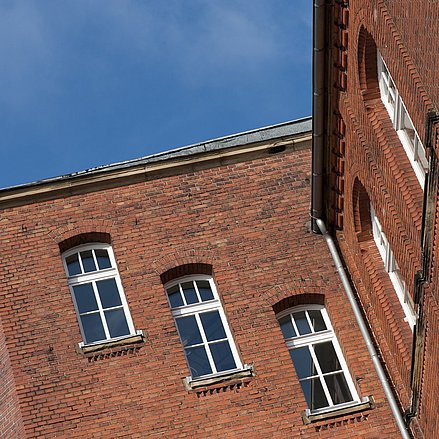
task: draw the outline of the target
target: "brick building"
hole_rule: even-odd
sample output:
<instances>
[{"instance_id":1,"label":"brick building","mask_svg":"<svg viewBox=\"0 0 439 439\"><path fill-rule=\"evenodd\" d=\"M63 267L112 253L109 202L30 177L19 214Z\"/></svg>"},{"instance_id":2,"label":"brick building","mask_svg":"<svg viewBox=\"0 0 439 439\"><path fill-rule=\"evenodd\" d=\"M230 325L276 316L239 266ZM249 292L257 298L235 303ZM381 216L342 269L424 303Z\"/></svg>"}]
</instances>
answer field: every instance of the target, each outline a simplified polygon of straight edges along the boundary
<instances>
[{"instance_id":1,"label":"brick building","mask_svg":"<svg viewBox=\"0 0 439 439\"><path fill-rule=\"evenodd\" d=\"M439 87L439 8L437 2L424 0L319 1L315 0L314 72L314 108L313 115L314 153L313 217L325 222L343 257L386 371L400 412L414 437L439 438L439 423L436 397L439 393L438 365L438 217ZM318 223L314 220L313 229L318 232Z\"/></svg>"},{"instance_id":2,"label":"brick building","mask_svg":"<svg viewBox=\"0 0 439 439\"><path fill-rule=\"evenodd\" d=\"M311 119L303 119L127 162L11 188L0 190L0 321L0 438L114 438L118 437L213 438L321 437L358 438L398 437L398 430L324 239L310 231L309 200L311 172Z\"/></svg>"}]
</instances>

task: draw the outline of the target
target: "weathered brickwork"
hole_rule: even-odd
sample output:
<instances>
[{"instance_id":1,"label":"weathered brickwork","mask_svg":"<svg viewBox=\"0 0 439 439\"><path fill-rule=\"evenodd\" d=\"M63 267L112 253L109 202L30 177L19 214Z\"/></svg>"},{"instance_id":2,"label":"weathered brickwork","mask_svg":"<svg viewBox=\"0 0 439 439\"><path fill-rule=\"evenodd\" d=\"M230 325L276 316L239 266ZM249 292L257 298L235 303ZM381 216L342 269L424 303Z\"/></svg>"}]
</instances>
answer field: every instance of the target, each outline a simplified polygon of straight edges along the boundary
<instances>
[{"instance_id":1,"label":"weathered brickwork","mask_svg":"<svg viewBox=\"0 0 439 439\"><path fill-rule=\"evenodd\" d=\"M230 164L215 163L197 171L183 172L139 183L10 208L1 212L0 244L0 282L2 294L0 313L10 359L9 374L13 373L14 384L25 432L13 435L0 424L2 437L114 438L118 437L217 438L361 438L398 437L396 428L323 238L309 232L309 187L311 152L308 144L288 148L285 152L271 154ZM161 274L185 264L198 264L200 270L212 265L214 277L242 362L254 365L255 376L190 392L184 387L183 380L189 373L182 348L164 291ZM314 297L324 300L360 397L374 395L376 408L304 425L301 416L306 403L275 315L281 305L312 301ZM77 351L81 336L60 253L60 247L74 244L77 235L85 233L97 238L109 235L135 327L144 332L145 342L85 355Z\"/></svg>"},{"instance_id":2,"label":"weathered brickwork","mask_svg":"<svg viewBox=\"0 0 439 439\"><path fill-rule=\"evenodd\" d=\"M0 324L0 427L0 438L8 438L23 437L24 433L20 409L16 392L16 388L14 380L14 375L11 364L4 334Z\"/></svg>"},{"instance_id":3,"label":"weathered brickwork","mask_svg":"<svg viewBox=\"0 0 439 439\"><path fill-rule=\"evenodd\" d=\"M437 345L439 341L437 316L438 258L437 219L432 231L425 226L424 193L381 98L377 70L377 49L381 54L423 144L438 151L439 143L433 129L428 128L429 115L438 110L439 14L438 2L424 1L351 0L346 2L328 2L331 47L338 47L340 33L338 19L341 8L348 9L349 17L347 31L347 85L344 91L333 81L328 84L331 105L328 109L328 151L340 150L340 135L331 128L341 119L346 125L343 175L344 191L340 195L337 190L325 195L331 204L328 208L329 220L338 231L337 238L344 257L403 410L412 411L413 389L413 336L389 278L373 238L370 214L370 204L374 207L411 296L416 301L415 310L421 312L423 329L418 329L417 342L424 346L416 352L421 377L419 392L419 409L411 423L413 434L418 437L432 438L439 436L439 426L436 421L439 381L434 364L438 361ZM425 201L437 210L437 187L425 187ZM428 234L430 261L425 261L421 231ZM332 170L328 173L331 187L337 187L340 173ZM423 271L427 279L416 288L415 281ZM337 56L332 48L329 52L333 59L332 71L337 68ZM343 222L336 212L343 206Z\"/></svg>"}]
</instances>

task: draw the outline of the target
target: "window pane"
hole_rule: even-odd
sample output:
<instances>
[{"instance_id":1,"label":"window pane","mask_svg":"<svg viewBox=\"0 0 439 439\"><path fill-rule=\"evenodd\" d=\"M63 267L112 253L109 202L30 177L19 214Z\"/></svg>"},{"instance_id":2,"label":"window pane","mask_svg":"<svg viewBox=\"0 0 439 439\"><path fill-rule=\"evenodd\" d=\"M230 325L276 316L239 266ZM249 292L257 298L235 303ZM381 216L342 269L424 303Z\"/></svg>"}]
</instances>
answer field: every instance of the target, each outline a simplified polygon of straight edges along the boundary
<instances>
[{"instance_id":1,"label":"window pane","mask_svg":"<svg viewBox=\"0 0 439 439\"><path fill-rule=\"evenodd\" d=\"M200 296L202 301L206 301L214 299L213 293L211 289L209 281L196 281L196 282Z\"/></svg>"},{"instance_id":2,"label":"window pane","mask_svg":"<svg viewBox=\"0 0 439 439\"><path fill-rule=\"evenodd\" d=\"M345 377L343 373L325 376L325 381L327 385L332 399L334 404L338 404L346 402L352 401L353 399L347 384Z\"/></svg>"},{"instance_id":3,"label":"window pane","mask_svg":"<svg viewBox=\"0 0 439 439\"><path fill-rule=\"evenodd\" d=\"M216 368L218 372L234 369L236 368L236 364L233 358L232 352L228 341L224 341L222 342L214 343L209 345L211 353L213 357Z\"/></svg>"},{"instance_id":4,"label":"window pane","mask_svg":"<svg viewBox=\"0 0 439 439\"><path fill-rule=\"evenodd\" d=\"M188 304L198 303L198 300L193 282L186 282L181 284L186 301L187 305Z\"/></svg>"},{"instance_id":5,"label":"window pane","mask_svg":"<svg viewBox=\"0 0 439 439\"><path fill-rule=\"evenodd\" d=\"M84 270L84 272L89 272L96 271L96 267L93 258L92 252L93 251L89 250L88 251L80 252L81 257Z\"/></svg>"},{"instance_id":6,"label":"window pane","mask_svg":"<svg viewBox=\"0 0 439 439\"><path fill-rule=\"evenodd\" d=\"M81 320L84 333L86 341L86 343L91 343L97 341L106 339L106 338L102 323L99 313L92 313L94 314L89 314L81 316Z\"/></svg>"},{"instance_id":7,"label":"window pane","mask_svg":"<svg viewBox=\"0 0 439 439\"><path fill-rule=\"evenodd\" d=\"M213 312L208 312L200 314L200 317L207 340L210 341L227 338L226 336L222 322L218 311L211 311Z\"/></svg>"},{"instance_id":8,"label":"window pane","mask_svg":"<svg viewBox=\"0 0 439 439\"><path fill-rule=\"evenodd\" d=\"M69 275L70 276L81 274L81 269L78 258L78 254L76 253L66 258L66 262Z\"/></svg>"},{"instance_id":9,"label":"window pane","mask_svg":"<svg viewBox=\"0 0 439 439\"><path fill-rule=\"evenodd\" d=\"M315 332L323 331L327 329L320 310L309 310L308 313Z\"/></svg>"},{"instance_id":10,"label":"window pane","mask_svg":"<svg viewBox=\"0 0 439 439\"><path fill-rule=\"evenodd\" d=\"M212 370L210 365L208 359L204 346L198 346L200 347L189 348L185 350L186 356L191 372L193 378L200 376L205 375L212 373Z\"/></svg>"},{"instance_id":11,"label":"window pane","mask_svg":"<svg viewBox=\"0 0 439 439\"><path fill-rule=\"evenodd\" d=\"M98 281L96 283L100 298L103 308L108 308L122 305L121 299L115 279L111 278L106 280Z\"/></svg>"},{"instance_id":12,"label":"window pane","mask_svg":"<svg viewBox=\"0 0 439 439\"><path fill-rule=\"evenodd\" d=\"M179 287L180 286L176 285L167 290L168 295L171 307L172 308L179 307L184 305L180 292Z\"/></svg>"},{"instance_id":13,"label":"window pane","mask_svg":"<svg viewBox=\"0 0 439 439\"><path fill-rule=\"evenodd\" d=\"M103 249L95 249L95 254L98 264L100 270L108 268L111 268L111 263L107 250Z\"/></svg>"},{"instance_id":14,"label":"window pane","mask_svg":"<svg viewBox=\"0 0 439 439\"><path fill-rule=\"evenodd\" d=\"M176 319L176 322L180 336L183 346L189 346L197 344L201 344L202 340L198 326L196 321L195 316L191 315L193 316L184 317Z\"/></svg>"},{"instance_id":15,"label":"window pane","mask_svg":"<svg viewBox=\"0 0 439 439\"><path fill-rule=\"evenodd\" d=\"M106 321L110 334L111 338L127 335L130 333L126 319L123 309L114 309L116 310L106 311L105 316Z\"/></svg>"},{"instance_id":16,"label":"window pane","mask_svg":"<svg viewBox=\"0 0 439 439\"><path fill-rule=\"evenodd\" d=\"M310 328L304 311L299 312L293 313L294 318L300 335L308 334L312 332Z\"/></svg>"},{"instance_id":17,"label":"window pane","mask_svg":"<svg viewBox=\"0 0 439 439\"><path fill-rule=\"evenodd\" d=\"M313 379L301 381L301 386L306 400L310 409L313 410L325 407L329 405L319 378L315 378Z\"/></svg>"},{"instance_id":18,"label":"window pane","mask_svg":"<svg viewBox=\"0 0 439 439\"><path fill-rule=\"evenodd\" d=\"M314 345L314 350L318 360L320 366L323 373L333 372L334 371L341 370L341 366L339 362L334 348L332 342L325 342Z\"/></svg>"},{"instance_id":19,"label":"window pane","mask_svg":"<svg viewBox=\"0 0 439 439\"><path fill-rule=\"evenodd\" d=\"M74 294L79 313L83 313L97 310L98 307L93 289L92 283L87 283L74 286L73 287Z\"/></svg>"},{"instance_id":20,"label":"window pane","mask_svg":"<svg viewBox=\"0 0 439 439\"><path fill-rule=\"evenodd\" d=\"M297 335L292 324L290 315L288 315L278 320L284 337L286 339L294 337Z\"/></svg>"},{"instance_id":21,"label":"window pane","mask_svg":"<svg viewBox=\"0 0 439 439\"><path fill-rule=\"evenodd\" d=\"M313 376L317 374L314 365L308 346L290 350L290 354L299 379L308 377Z\"/></svg>"}]
</instances>

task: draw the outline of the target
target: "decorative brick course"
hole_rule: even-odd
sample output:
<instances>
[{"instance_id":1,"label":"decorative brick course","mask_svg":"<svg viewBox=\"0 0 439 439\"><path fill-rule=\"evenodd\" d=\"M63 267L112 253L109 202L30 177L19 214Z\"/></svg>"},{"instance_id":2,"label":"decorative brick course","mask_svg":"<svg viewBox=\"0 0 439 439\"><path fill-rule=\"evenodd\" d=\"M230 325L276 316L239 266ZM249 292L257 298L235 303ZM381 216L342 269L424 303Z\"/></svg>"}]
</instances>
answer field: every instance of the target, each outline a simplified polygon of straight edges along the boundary
<instances>
[{"instance_id":1,"label":"decorative brick course","mask_svg":"<svg viewBox=\"0 0 439 439\"><path fill-rule=\"evenodd\" d=\"M438 155L437 121L430 127L430 114L439 109L439 26L439 9L436 1L412 0L395 1L385 0L350 0L348 7L350 19L347 28L347 85L344 89L335 84L329 84L328 133L327 157L340 150L340 134L333 128L341 118L346 125L342 193L334 189L331 193L326 193L329 221L333 228L338 229L337 240L393 385L404 411L412 410L412 335L403 319L404 315L386 273L371 234L364 203L372 203L413 299L420 301L415 307L422 313L418 323L425 326L417 331L418 344L416 364L421 364L420 399L418 412L410 423L415 437L439 437L436 396L439 392L439 380L434 365L439 359L438 343L437 294L439 282L438 213L437 174L424 194L382 101L378 85L377 70L377 49L380 51L423 144L433 149L426 154ZM342 2L336 1L331 11L329 44L337 46L340 40L339 17ZM337 189L340 176L333 158L327 158L329 186ZM334 78L338 78L338 56L332 48L328 53L336 66L328 68ZM427 233L428 249L427 254L420 233ZM363 186L367 196L363 198L358 190L358 183ZM340 206L343 210L342 223L339 212ZM420 272L427 277L419 281ZM428 222L432 217L431 230Z\"/></svg>"}]
</instances>

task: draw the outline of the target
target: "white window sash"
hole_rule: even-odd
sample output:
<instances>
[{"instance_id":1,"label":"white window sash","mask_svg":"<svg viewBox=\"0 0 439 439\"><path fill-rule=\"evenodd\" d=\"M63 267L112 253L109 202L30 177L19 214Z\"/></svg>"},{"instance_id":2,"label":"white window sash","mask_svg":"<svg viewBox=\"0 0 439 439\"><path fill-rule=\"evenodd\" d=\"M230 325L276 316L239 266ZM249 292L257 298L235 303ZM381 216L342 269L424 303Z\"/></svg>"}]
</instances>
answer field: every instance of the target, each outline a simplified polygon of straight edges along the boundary
<instances>
[{"instance_id":1,"label":"white window sash","mask_svg":"<svg viewBox=\"0 0 439 439\"><path fill-rule=\"evenodd\" d=\"M194 377L187 377L195 380L212 376L220 375L244 369L241 361L223 308L214 282L211 276L201 275L191 275L182 277L170 282L165 285L165 289L172 315L175 321L180 317L189 316L193 315L195 317L200 334L202 339L202 343L192 346L204 346L212 372L211 374ZM213 342L208 341L199 315L211 311L218 311L226 336L226 338L217 340ZM218 372L210 349L210 345L222 341L227 341L229 345L236 367L230 370ZM198 280L208 281L214 298L208 301L201 302L201 297L196 282L194 282L197 296L200 303L186 305L186 300L182 290L181 284ZM178 284L180 292L184 305L176 308L172 308L167 291L167 290Z\"/></svg>"},{"instance_id":2,"label":"white window sash","mask_svg":"<svg viewBox=\"0 0 439 439\"><path fill-rule=\"evenodd\" d=\"M285 340L288 350L295 349L301 347L309 347L312 359L317 370L319 379L323 389L329 405L320 409L312 410L312 413L319 413L343 406L355 404L360 402L359 396L352 379L330 320L326 310L323 305L303 305L285 310L276 315L277 319L302 311L320 310L327 329L322 331L303 335L298 335L289 339ZM331 342L334 348L336 355L342 370L329 373L323 373L314 351L314 345L324 342ZM342 373L345 379L353 400L342 404L334 404L324 378L326 376L333 375L337 373ZM311 321L307 312L306 317L311 329L312 328ZM293 318L292 323L296 333L299 334ZM309 378L298 380L305 381Z\"/></svg>"},{"instance_id":3,"label":"white window sash","mask_svg":"<svg viewBox=\"0 0 439 439\"><path fill-rule=\"evenodd\" d=\"M415 128L411 118L386 65L379 51L377 51L378 79L381 97L385 107L388 112L394 128L397 133L406 154L418 180L422 188L424 188L425 182L425 176L428 169L428 162L425 149ZM404 116L415 132L413 141L408 134L404 122ZM389 95L392 95L393 104L389 102Z\"/></svg>"},{"instance_id":4,"label":"white window sash","mask_svg":"<svg viewBox=\"0 0 439 439\"><path fill-rule=\"evenodd\" d=\"M112 246L108 244L96 243L84 245L69 250L63 253L63 263L68 279L69 286L82 337L84 341L80 343L80 346L85 346L105 343L111 341L117 340L137 334L134 325L119 274ZM72 276L69 276L66 260L71 255L89 250L95 250L97 249L104 249L107 251L111 264L110 268L99 270L97 260L94 251L92 251L93 258L97 271L80 274ZM84 313L80 313L77 305L73 287L87 283L91 283L98 309L91 312ZM97 289L97 281L107 280L108 279L114 279L116 283L121 304L115 307L107 308L103 308ZM81 315L99 314L106 338L104 339L89 343L86 342L86 335L82 323ZM105 315L105 311L109 311L113 309L123 309L129 332L129 334L118 337L111 337ZM79 263L82 271L84 271L81 257L78 256Z\"/></svg>"},{"instance_id":5,"label":"white window sash","mask_svg":"<svg viewBox=\"0 0 439 439\"><path fill-rule=\"evenodd\" d=\"M416 314L410 301L407 300L408 290L405 282L400 274L398 265L386 236L383 231L372 204L370 204L370 209L372 225L373 236L384 265L384 269L388 274L394 290L403 310L405 317L404 319L409 325L413 332L416 321Z\"/></svg>"}]
</instances>

